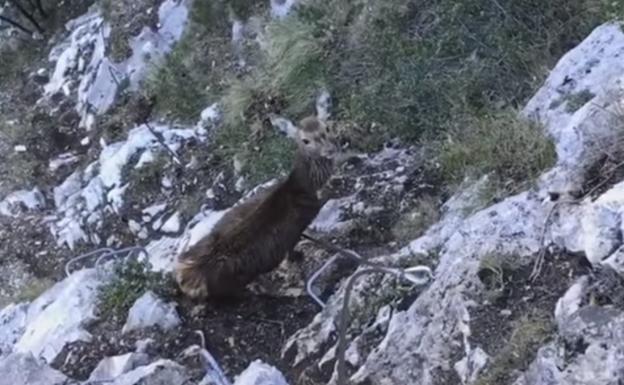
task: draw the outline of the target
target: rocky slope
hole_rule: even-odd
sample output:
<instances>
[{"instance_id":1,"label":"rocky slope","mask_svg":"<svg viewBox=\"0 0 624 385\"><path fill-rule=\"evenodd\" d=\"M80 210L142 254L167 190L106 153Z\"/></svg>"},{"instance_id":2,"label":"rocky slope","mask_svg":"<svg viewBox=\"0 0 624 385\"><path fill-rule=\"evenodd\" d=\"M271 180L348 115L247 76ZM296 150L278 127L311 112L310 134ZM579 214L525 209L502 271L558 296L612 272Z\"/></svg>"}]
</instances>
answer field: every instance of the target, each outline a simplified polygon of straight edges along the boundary
<instances>
[{"instance_id":1,"label":"rocky slope","mask_svg":"<svg viewBox=\"0 0 624 385\"><path fill-rule=\"evenodd\" d=\"M167 119L127 122L122 138L105 137L97 127L123 97L125 90L139 92L153 65L160 62L181 37L188 23L190 1L166 0L160 3L141 2L128 44L130 50L124 59L112 59L108 51L113 25L103 17L99 3L66 24L65 31L52 42L47 61L32 73L38 77L36 108L51 119L72 116L66 149L56 149L46 161L49 176L38 185L2 192L0 204L0 287L0 384L264 384L335 384L338 380L336 351L343 301L349 279L364 268L307 240L297 246L304 258L285 261L279 269L253 283L246 298L234 304L195 304L179 295L167 277L180 250L204 236L230 206L254 193L239 176L205 153L223 118L220 104L207 105L195 124L171 124ZM624 323L624 249L622 243L624 187L620 148L624 132L624 33L619 23L605 23L561 59L522 112L525 117L541 121L555 142L558 162L529 189L488 206L482 202L488 176L466 181L455 195L446 197L440 185L440 170L424 148L389 143L377 153L354 155L330 181L331 198L308 231L320 238L388 266L429 266L434 274L415 285L394 275L369 274L359 278L351 293L345 357L348 375L354 384L615 384L624 379L622 327ZM402 240L395 236L403 211L414 208L423 196L438 197L440 216L415 239ZM306 281L332 257L338 258L317 279L312 289L324 304L322 308L306 294ZM271 1L271 18L288 15L293 1ZM317 104L317 115L328 115L330 107L325 96ZM234 44L242 44L236 30L254 27L233 24ZM2 151L29 151L29 143ZM120 268L116 260L139 270ZM284 116L276 128L289 122ZM132 109L141 116L141 106Z\"/></svg>"}]
</instances>

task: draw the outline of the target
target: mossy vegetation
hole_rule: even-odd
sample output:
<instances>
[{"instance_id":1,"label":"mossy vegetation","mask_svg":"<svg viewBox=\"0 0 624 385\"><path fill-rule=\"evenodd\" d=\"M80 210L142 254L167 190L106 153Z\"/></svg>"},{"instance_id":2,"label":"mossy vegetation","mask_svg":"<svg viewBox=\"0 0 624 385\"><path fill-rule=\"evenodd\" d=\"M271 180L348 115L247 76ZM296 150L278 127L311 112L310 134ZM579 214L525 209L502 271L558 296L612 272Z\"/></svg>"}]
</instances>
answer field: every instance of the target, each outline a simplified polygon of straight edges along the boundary
<instances>
[{"instance_id":1,"label":"mossy vegetation","mask_svg":"<svg viewBox=\"0 0 624 385\"><path fill-rule=\"evenodd\" d=\"M100 288L98 297L100 302L98 309L105 315L115 317L124 318L130 308L139 297L149 290L153 291L162 296L167 296L171 294L175 288L174 282L170 276L164 273L151 271L149 263L135 260L116 262L114 269L114 277L110 282Z\"/></svg>"}]
</instances>

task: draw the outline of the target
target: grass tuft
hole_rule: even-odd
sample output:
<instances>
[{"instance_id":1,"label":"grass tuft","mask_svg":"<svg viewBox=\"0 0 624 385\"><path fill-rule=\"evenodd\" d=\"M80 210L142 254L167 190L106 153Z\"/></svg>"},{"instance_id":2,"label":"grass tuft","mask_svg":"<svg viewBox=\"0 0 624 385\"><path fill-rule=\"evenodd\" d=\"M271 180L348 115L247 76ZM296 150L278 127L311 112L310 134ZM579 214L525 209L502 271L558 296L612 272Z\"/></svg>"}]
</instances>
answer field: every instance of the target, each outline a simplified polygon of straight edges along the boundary
<instances>
[{"instance_id":1,"label":"grass tuft","mask_svg":"<svg viewBox=\"0 0 624 385\"><path fill-rule=\"evenodd\" d=\"M544 133L543 127L533 122L521 120L515 111L512 110L485 116L479 119L473 118L460 127L456 126L449 130L447 139L440 144L439 151L439 161L447 180L457 182L461 181L466 175L480 175L492 173L503 188L511 192L515 192L524 187L546 169L554 165L556 155L552 141Z\"/></svg>"}]
</instances>

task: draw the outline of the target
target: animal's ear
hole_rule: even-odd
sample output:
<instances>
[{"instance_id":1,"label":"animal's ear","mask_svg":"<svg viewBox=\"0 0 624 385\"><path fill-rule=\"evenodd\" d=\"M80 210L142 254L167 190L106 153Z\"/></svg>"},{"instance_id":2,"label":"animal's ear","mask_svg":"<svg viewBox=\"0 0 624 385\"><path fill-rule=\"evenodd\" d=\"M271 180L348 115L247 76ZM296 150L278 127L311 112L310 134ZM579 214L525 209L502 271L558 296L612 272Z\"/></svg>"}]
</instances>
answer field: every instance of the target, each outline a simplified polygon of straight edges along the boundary
<instances>
[{"instance_id":1,"label":"animal's ear","mask_svg":"<svg viewBox=\"0 0 624 385\"><path fill-rule=\"evenodd\" d=\"M269 117L270 121L274 128L275 128L287 136L291 138L296 138L298 129L290 120L281 117L275 114L270 114Z\"/></svg>"}]
</instances>

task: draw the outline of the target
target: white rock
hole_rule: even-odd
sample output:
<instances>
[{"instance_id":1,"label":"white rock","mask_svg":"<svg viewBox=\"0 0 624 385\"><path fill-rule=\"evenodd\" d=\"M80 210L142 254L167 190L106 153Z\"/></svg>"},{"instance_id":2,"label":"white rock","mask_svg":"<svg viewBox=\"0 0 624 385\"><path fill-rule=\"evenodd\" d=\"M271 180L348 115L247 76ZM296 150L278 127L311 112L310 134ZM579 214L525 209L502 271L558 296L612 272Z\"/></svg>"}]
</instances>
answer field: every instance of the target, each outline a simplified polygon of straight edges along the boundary
<instances>
[{"instance_id":1,"label":"white rock","mask_svg":"<svg viewBox=\"0 0 624 385\"><path fill-rule=\"evenodd\" d=\"M572 384L595 385L615 384L621 380L624 369L624 362L621 355L624 350L624 313L614 309L594 306L587 306L580 309L567 319L565 323L559 325L565 329L560 330L561 338L541 348L535 361L530 365L529 369L518 378L514 385L563 385ZM563 354L566 350L564 343L573 344L580 342L584 345L583 349L575 351L573 356L567 357Z\"/></svg>"},{"instance_id":2,"label":"white rock","mask_svg":"<svg viewBox=\"0 0 624 385\"><path fill-rule=\"evenodd\" d=\"M602 261L602 264L609 267L615 271L619 274L624 277L624 245L615 251L612 255Z\"/></svg>"},{"instance_id":3,"label":"white rock","mask_svg":"<svg viewBox=\"0 0 624 385\"><path fill-rule=\"evenodd\" d=\"M37 187L31 190L21 190L8 194L0 203L0 215L16 217L20 214L22 207L30 211L45 208L45 198L42 193Z\"/></svg>"},{"instance_id":4,"label":"white rock","mask_svg":"<svg viewBox=\"0 0 624 385\"><path fill-rule=\"evenodd\" d=\"M142 210L143 217L143 221L147 222L150 221L155 218L158 214L162 213L167 207L167 203L163 203L161 204L155 204L146 208Z\"/></svg>"},{"instance_id":5,"label":"white rock","mask_svg":"<svg viewBox=\"0 0 624 385\"><path fill-rule=\"evenodd\" d=\"M129 230L134 234L138 234L142 229L142 228L141 224L134 220L129 220L128 223Z\"/></svg>"},{"instance_id":6,"label":"white rock","mask_svg":"<svg viewBox=\"0 0 624 385\"><path fill-rule=\"evenodd\" d=\"M576 281L557 302L554 314L558 323L562 324L566 322L568 317L572 316L580 308L581 302L585 293L585 289L588 283L588 276L584 276L576 280Z\"/></svg>"},{"instance_id":7,"label":"white rock","mask_svg":"<svg viewBox=\"0 0 624 385\"><path fill-rule=\"evenodd\" d=\"M14 146L14 151L18 153L22 153L27 151L27 147L24 145L18 145Z\"/></svg>"},{"instance_id":8,"label":"white rock","mask_svg":"<svg viewBox=\"0 0 624 385\"><path fill-rule=\"evenodd\" d=\"M142 353L128 353L126 354L104 358L97 366L90 375L88 381L111 381L120 376L140 366L146 365L149 361L149 356Z\"/></svg>"},{"instance_id":9,"label":"white rock","mask_svg":"<svg viewBox=\"0 0 624 385\"><path fill-rule=\"evenodd\" d=\"M593 205L586 210L586 215L583 216L581 220L584 237L584 248L587 259L593 264L598 264L605 258L615 251L621 242L620 237L620 230L621 218L619 213L603 206Z\"/></svg>"},{"instance_id":10,"label":"white rock","mask_svg":"<svg viewBox=\"0 0 624 385\"><path fill-rule=\"evenodd\" d=\"M122 177L124 169L134 156L150 148L157 148L161 145L146 126L142 125L131 130L126 141L109 144L101 152L98 160L87 167L82 173L76 172L54 189L55 202L59 219L49 225L60 246L64 244L72 248L78 242L87 240L85 221L92 229L102 225L101 220L105 212L117 212L122 207L124 200L124 195L129 185ZM195 129L171 129L167 126L154 123L150 126L162 135L167 146L193 138L198 138Z\"/></svg>"},{"instance_id":11,"label":"white rock","mask_svg":"<svg viewBox=\"0 0 624 385\"><path fill-rule=\"evenodd\" d=\"M152 163L155 159L154 152L150 149L148 149L143 152L139 158L139 159L134 167L135 169L139 169L146 165L147 164Z\"/></svg>"},{"instance_id":12,"label":"white rock","mask_svg":"<svg viewBox=\"0 0 624 385\"><path fill-rule=\"evenodd\" d=\"M283 18L289 14L292 8L299 0L270 0L271 8L271 16L279 19Z\"/></svg>"},{"instance_id":13,"label":"white rock","mask_svg":"<svg viewBox=\"0 0 624 385\"><path fill-rule=\"evenodd\" d=\"M0 357L7 355L13 350L13 347L25 330L27 319L28 304L24 303L20 304L10 304L0 311Z\"/></svg>"},{"instance_id":14,"label":"white rock","mask_svg":"<svg viewBox=\"0 0 624 385\"><path fill-rule=\"evenodd\" d=\"M79 159L77 156L71 153L64 153L49 162L49 170L52 172L56 172L60 168L64 166L69 165L76 163Z\"/></svg>"},{"instance_id":15,"label":"white rock","mask_svg":"<svg viewBox=\"0 0 624 385\"><path fill-rule=\"evenodd\" d=\"M356 202L355 196L349 196L343 198L331 199L326 202L314 220L310 225L310 228L322 232L330 232L338 230L347 225L347 222L340 221L344 211Z\"/></svg>"},{"instance_id":16,"label":"white rock","mask_svg":"<svg viewBox=\"0 0 624 385\"><path fill-rule=\"evenodd\" d=\"M522 114L531 116L543 122L550 133L554 138L558 157L557 166L541 179L551 192L566 194L572 191L580 191L585 171L595 160L596 154L608 148L609 143L615 143L619 131L616 117L622 105L624 66L620 58L624 53L624 35L619 24L614 22L605 24L597 28L578 46L562 57L541 88L529 102ZM565 101L583 91L588 91L596 97L577 111L570 112Z\"/></svg>"},{"instance_id":17,"label":"white rock","mask_svg":"<svg viewBox=\"0 0 624 385\"><path fill-rule=\"evenodd\" d=\"M155 342L155 340L151 338L144 338L146 339L138 340L135 344L136 352L139 353L145 353Z\"/></svg>"},{"instance_id":18,"label":"white rock","mask_svg":"<svg viewBox=\"0 0 624 385\"><path fill-rule=\"evenodd\" d=\"M67 384L67 377L60 372L51 368L41 361L36 359L31 353L16 353L0 359L0 385L63 385Z\"/></svg>"},{"instance_id":19,"label":"white rock","mask_svg":"<svg viewBox=\"0 0 624 385\"><path fill-rule=\"evenodd\" d=\"M491 357L480 348L478 347L471 350L469 355L464 357L453 366L462 381L462 384L469 384L475 382L482 370L486 365Z\"/></svg>"},{"instance_id":20,"label":"white rock","mask_svg":"<svg viewBox=\"0 0 624 385\"><path fill-rule=\"evenodd\" d=\"M99 276L94 269L84 269L78 271L51 287L30 304L28 311L26 329L15 345L15 352L31 352L36 357L44 359L48 362L52 362L61 351L66 344L79 340L89 341L91 336L84 328L87 324L95 319L95 310L97 301L98 287L105 281L105 277Z\"/></svg>"},{"instance_id":21,"label":"white rock","mask_svg":"<svg viewBox=\"0 0 624 385\"><path fill-rule=\"evenodd\" d=\"M255 360L236 378L234 385L289 385L280 371L273 367L264 363L259 360Z\"/></svg>"},{"instance_id":22,"label":"white rock","mask_svg":"<svg viewBox=\"0 0 624 385\"><path fill-rule=\"evenodd\" d=\"M325 89L319 95L316 100L316 108L317 118L322 121L327 121L331 114L330 110L332 105L331 96Z\"/></svg>"},{"instance_id":23,"label":"white rock","mask_svg":"<svg viewBox=\"0 0 624 385\"><path fill-rule=\"evenodd\" d=\"M185 385L189 383L189 377L185 368L173 361L161 359L147 366L141 366L129 372L123 374L111 382L107 382L107 384L114 385L163 385ZM98 385L102 382L96 381L86 381L83 385Z\"/></svg>"},{"instance_id":24,"label":"white rock","mask_svg":"<svg viewBox=\"0 0 624 385\"><path fill-rule=\"evenodd\" d=\"M166 303L155 295L152 291L148 291L137 300L129 310L128 317L126 322L122 329L122 333L126 333L133 330L141 329L153 326L157 326L164 330L169 330L178 326L181 322L174 305Z\"/></svg>"},{"instance_id":25,"label":"white rock","mask_svg":"<svg viewBox=\"0 0 624 385\"><path fill-rule=\"evenodd\" d=\"M160 229L160 231L167 233L177 233L180 229L181 226L180 221L180 213L176 212L167 219Z\"/></svg>"}]
</instances>

